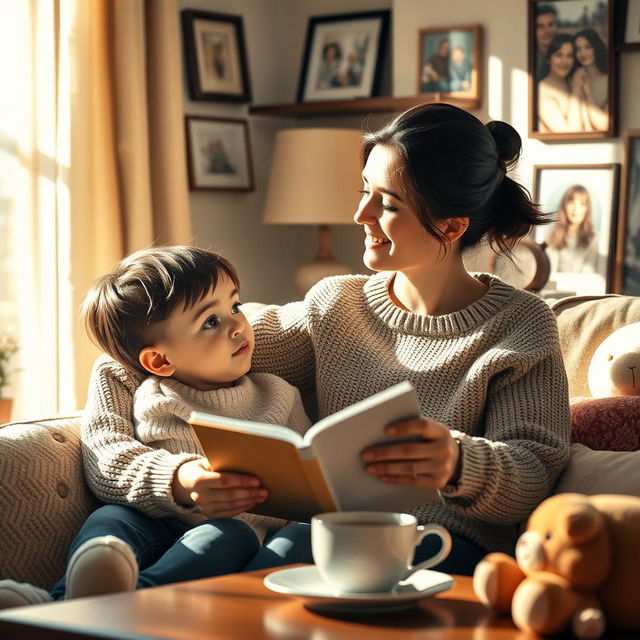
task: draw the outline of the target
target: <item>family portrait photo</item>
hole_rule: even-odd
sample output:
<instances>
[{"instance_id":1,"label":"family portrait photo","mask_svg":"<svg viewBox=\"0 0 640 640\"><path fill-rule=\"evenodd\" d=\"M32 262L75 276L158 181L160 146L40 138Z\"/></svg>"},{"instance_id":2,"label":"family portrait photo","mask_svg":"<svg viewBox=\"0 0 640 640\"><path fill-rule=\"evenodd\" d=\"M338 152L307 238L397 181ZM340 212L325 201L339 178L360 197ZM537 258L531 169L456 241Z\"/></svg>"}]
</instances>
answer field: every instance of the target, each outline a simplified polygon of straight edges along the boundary
<instances>
[{"instance_id":1,"label":"family portrait photo","mask_svg":"<svg viewBox=\"0 0 640 640\"><path fill-rule=\"evenodd\" d=\"M194 117L187 116L186 121L189 178L191 190L207 189L213 190L248 191L253 189L253 175L249 142L247 120Z\"/></svg>"},{"instance_id":2,"label":"family portrait photo","mask_svg":"<svg viewBox=\"0 0 640 640\"><path fill-rule=\"evenodd\" d=\"M628 295L640 295L640 130L631 130L626 132L625 139L625 157L624 172L622 184L622 198L621 215L618 238L616 292Z\"/></svg>"},{"instance_id":3,"label":"family portrait photo","mask_svg":"<svg viewBox=\"0 0 640 640\"><path fill-rule=\"evenodd\" d=\"M529 71L532 101L530 107L530 136L544 139L551 139L603 137L613 135L615 128L613 118L616 95L614 86L615 74L612 69L613 57L612 0L560 0L554 1L530 0L529 49Z\"/></svg>"},{"instance_id":4,"label":"family portrait photo","mask_svg":"<svg viewBox=\"0 0 640 640\"><path fill-rule=\"evenodd\" d=\"M480 24L460 27L423 29L419 33L418 93L441 93L474 98L478 96L479 79L478 74L478 67L480 40Z\"/></svg>"},{"instance_id":5,"label":"family portrait photo","mask_svg":"<svg viewBox=\"0 0 640 640\"><path fill-rule=\"evenodd\" d=\"M369 97L377 93L380 79L382 59L388 35L389 11L376 11L364 13L314 17L310 18L298 94L298 101L330 100L351 99L357 97Z\"/></svg>"},{"instance_id":6,"label":"family portrait photo","mask_svg":"<svg viewBox=\"0 0 640 640\"><path fill-rule=\"evenodd\" d=\"M546 244L546 251L550 264L550 276L546 288L559 291L566 295L597 295L610 292L615 238L619 165L615 164L597 165L552 165L535 167L535 198L545 212L550 214L550 223L536 228L535 241Z\"/></svg>"}]
</instances>

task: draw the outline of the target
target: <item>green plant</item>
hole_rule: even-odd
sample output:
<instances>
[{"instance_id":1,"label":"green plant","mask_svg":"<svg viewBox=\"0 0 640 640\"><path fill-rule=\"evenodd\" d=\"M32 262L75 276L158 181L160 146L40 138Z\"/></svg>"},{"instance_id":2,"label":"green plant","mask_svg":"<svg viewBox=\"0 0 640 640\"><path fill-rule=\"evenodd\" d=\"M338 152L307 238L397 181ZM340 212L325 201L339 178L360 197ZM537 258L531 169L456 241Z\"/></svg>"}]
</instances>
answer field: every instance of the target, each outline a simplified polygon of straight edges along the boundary
<instances>
[{"instance_id":1,"label":"green plant","mask_svg":"<svg viewBox=\"0 0 640 640\"><path fill-rule=\"evenodd\" d=\"M9 362L12 356L18 349L15 339L8 335L0 336L0 396L1 398L3 388L8 384L10 372L8 369Z\"/></svg>"}]
</instances>

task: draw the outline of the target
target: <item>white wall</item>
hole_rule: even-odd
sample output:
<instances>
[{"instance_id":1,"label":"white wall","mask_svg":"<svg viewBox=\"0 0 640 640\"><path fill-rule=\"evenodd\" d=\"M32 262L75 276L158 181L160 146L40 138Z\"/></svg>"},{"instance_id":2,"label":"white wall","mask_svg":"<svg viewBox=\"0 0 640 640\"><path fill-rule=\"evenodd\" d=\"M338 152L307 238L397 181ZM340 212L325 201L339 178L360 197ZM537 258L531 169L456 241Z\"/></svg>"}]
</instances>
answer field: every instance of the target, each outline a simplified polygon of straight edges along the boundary
<instances>
[{"instance_id":1,"label":"white wall","mask_svg":"<svg viewBox=\"0 0 640 640\"><path fill-rule=\"evenodd\" d=\"M254 104L288 103L295 100L309 16L390 8L392 12L392 58L393 96L415 95L418 31L424 27L479 23L484 27L484 63L485 73L482 107L476 114L483 120L502 119L511 123L524 139L524 153L516 174L528 188L532 188L532 173L534 164L622 162L622 138L590 143L549 143L528 139L527 0L298 0L180 0L181 7L243 15ZM253 193L191 192L191 202L194 231L199 245L222 251L238 266L243 280L243 299L282 302L300 297L292 284L292 276L298 265L310 259L316 251L316 230L303 227L270 227L260 224L274 134L278 128L296 126L362 126L362 116L301 120L250 116L250 128L256 186ZM620 133L629 128L640 128L640 52L620 54ZM334 228L334 250L338 260L361 272L362 232L355 226ZM185 85L185 112L191 115L247 117L247 105L189 101ZM367 119L367 127L376 128L391 116L379 114Z\"/></svg>"},{"instance_id":2,"label":"white wall","mask_svg":"<svg viewBox=\"0 0 640 640\"><path fill-rule=\"evenodd\" d=\"M251 143L255 178L255 191L248 193L192 191L190 198L194 236L198 245L222 252L238 267L243 283L242 299L282 303L301 297L293 285L293 275L299 265L312 259L317 251L317 231L315 227L295 226L265 226L261 220L274 136L278 129L287 127L340 126L360 127L362 117L297 120L248 115L248 106L213 102L190 101L184 80L185 114L217 117L249 118ZM253 105L295 102L304 44L309 16L389 8L389 0L180 0L180 9L195 9L239 15L243 18ZM365 270L361 262L362 248L362 233L354 227L333 227L333 246L336 259L351 266L354 272ZM379 116L370 125L376 128L384 119Z\"/></svg>"},{"instance_id":3,"label":"white wall","mask_svg":"<svg viewBox=\"0 0 640 640\"><path fill-rule=\"evenodd\" d=\"M524 0L450 0L443 2L436 0L394 0L394 40L404 44L394 47L394 95L413 94L416 86L415 69L418 52L418 31L425 27L478 23L483 24L485 74L482 108L475 114L484 121L502 118L518 130L524 141L524 151L517 174L527 187L532 188L533 166L537 164L620 162L622 157L622 137L599 142L545 142L528 138L527 17L528 2ZM640 126L640 52L621 53L620 62L620 134L626 129Z\"/></svg>"}]
</instances>

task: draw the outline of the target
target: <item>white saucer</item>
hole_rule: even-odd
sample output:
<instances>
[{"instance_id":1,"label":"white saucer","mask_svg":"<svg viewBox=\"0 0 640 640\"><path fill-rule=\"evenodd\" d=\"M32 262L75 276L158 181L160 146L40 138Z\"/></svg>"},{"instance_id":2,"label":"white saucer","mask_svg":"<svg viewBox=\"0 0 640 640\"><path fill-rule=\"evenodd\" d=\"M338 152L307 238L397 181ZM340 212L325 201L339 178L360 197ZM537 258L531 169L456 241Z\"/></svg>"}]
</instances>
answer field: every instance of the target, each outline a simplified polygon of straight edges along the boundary
<instances>
[{"instance_id":1,"label":"white saucer","mask_svg":"<svg viewBox=\"0 0 640 640\"><path fill-rule=\"evenodd\" d=\"M454 580L450 575L430 570L420 570L401 583L392 592L366 593L341 593L323 580L314 564L276 571L263 578L265 586L275 592L302 597L308 608L333 612L358 613L387 612L399 610L412 606L422 599L451 588L454 584Z\"/></svg>"}]
</instances>

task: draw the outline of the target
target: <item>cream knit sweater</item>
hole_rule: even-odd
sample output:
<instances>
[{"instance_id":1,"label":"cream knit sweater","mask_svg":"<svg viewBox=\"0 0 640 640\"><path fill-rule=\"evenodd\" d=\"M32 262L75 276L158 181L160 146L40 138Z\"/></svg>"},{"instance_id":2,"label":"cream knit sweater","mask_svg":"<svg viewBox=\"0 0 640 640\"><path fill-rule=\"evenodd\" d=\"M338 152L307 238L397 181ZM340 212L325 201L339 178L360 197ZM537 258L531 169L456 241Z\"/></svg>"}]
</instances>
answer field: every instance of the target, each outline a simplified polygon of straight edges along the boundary
<instances>
[{"instance_id":1,"label":"cream knit sweater","mask_svg":"<svg viewBox=\"0 0 640 640\"><path fill-rule=\"evenodd\" d=\"M378 273L372 276L341 276L324 279L309 292L304 300L279 307L269 306L251 319L257 338L252 370L273 372L299 388L311 419L321 418L403 380L409 380L417 389L423 416L447 424L462 443L462 474L458 485L444 487L441 501L413 510L420 522L437 522L489 550L513 552L518 524L525 520L540 501L547 496L568 459L570 423L567 382L559 345L555 316L543 301L484 273L476 276L491 287L481 299L457 313L430 316L410 313L394 305L388 294L390 273Z\"/></svg>"},{"instance_id":2,"label":"cream knit sweater","mask_svg":"<svg viewBox=\"0 0 640 640\"><path fill-rule=\"evenodd\" d=\"M104 502L125 504L136 508L153 517L178 517L193 524L203 521L205 517L199 510L182 506L174 501L171 486L175 471L182 463L203 457L199 444L187 420L191 410L207 411L215 414L287 426L302 434L311 425L303 409L298 390L275 375L264 373L249 374L240 379L235 386L206 392L196 390L171 378L143 377L132 373L110 358L103 356L96 361L89 386L88 400L82 427L83 457L87 481L93 492ZM243 515L243 519L256 526L259 535L264 535L265 528L282 527L286 521Z\"/></svg>"}]
</instances>

